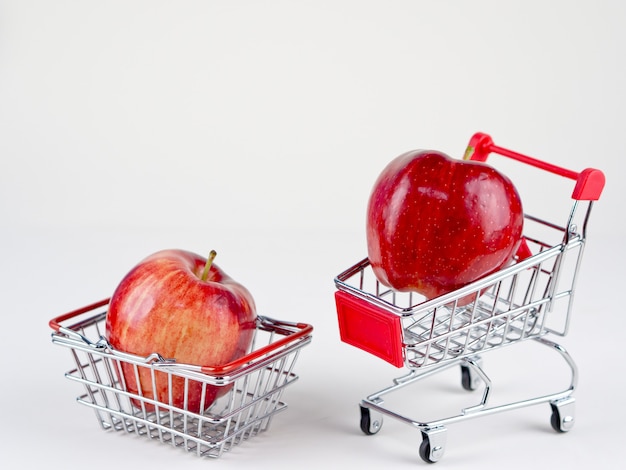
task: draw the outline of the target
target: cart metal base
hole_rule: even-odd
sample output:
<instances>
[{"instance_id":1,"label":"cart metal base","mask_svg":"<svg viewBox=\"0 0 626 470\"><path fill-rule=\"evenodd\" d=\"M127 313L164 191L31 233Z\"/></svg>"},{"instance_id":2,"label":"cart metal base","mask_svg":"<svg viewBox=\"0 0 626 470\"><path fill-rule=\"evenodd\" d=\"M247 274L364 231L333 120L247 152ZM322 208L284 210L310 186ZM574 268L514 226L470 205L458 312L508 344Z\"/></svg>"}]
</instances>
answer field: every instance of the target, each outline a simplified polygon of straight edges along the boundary
<instances>
[{"instance_id":1,"label":"cart metal base","mask_svg":"<svg viewBox=\"0 0 626 470\"><path fill-rule=\"evenodd\" d=\"M375 435L383 426L383 416L389 416L420 430L422 439L418 454L426 463L435 463L443 457L446 447L447 427L451 424L461 421L535 405L549 403L551 408L550 424L556 432L566 432L573 428L575 420L575 399L573 395L578 379L578 372L576 364L568 352L560 345L544 338L535 338L534 341L558 353L569 367L571 374L570 385L565 389L552 393L505 404L490 406L489 401L493 388L492 382L483 368L481 356L463 358L456 361L422 371L412 370L407 374L394 380L392 385L377 392L362 400L360 404L360 428L367 435ZM413 386L418 382L453 367L461 367L461 386L470 392L484 386L481 401L473 406L461 409L458 414L432 421L423 421L408 417L385 406L384 397L406 387Z\"/></svg>"}]
</instances>

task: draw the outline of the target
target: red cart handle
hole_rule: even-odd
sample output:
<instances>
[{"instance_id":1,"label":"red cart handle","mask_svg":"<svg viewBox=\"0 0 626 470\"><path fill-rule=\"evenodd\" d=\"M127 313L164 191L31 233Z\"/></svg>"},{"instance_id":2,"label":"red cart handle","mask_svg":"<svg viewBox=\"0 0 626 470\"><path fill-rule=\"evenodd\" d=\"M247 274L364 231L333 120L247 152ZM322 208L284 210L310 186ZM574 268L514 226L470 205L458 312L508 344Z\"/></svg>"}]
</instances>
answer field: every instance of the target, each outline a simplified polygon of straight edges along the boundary
<instances>
[{"instance_id":1,"label":"red cart handle","mask_svg":"<svg viewBox=\"0 0 626 470\"><path fill-rule=\"evenodd\" d=\"M479 133L474 134L470 140L464 156L464 160L486 161L490 153L496 153L505 156L550 172L576 181L572 196L573 199L578 200L594 201L599 199L605 184L605 175L601 170L590 168L585 169L579 173L503 148L495 145L491 137L484 133Z\"/></svg>"}]
</instances>

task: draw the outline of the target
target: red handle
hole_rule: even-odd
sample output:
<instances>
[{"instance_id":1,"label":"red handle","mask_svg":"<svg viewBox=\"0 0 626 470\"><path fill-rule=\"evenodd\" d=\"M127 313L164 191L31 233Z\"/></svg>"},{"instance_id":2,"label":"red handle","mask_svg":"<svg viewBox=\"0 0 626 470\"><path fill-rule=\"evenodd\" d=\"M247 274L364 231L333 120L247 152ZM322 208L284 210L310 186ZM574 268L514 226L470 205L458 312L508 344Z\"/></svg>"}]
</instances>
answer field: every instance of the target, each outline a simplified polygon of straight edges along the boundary
<instances>
[{"instance_id":1,"label":"red handle","mask_svg":"<svg viewBox=\"0 0 626 470\"><path fill-rule=\"evenodd\" d=\"M255 350L240 358L229 363L219 366L201 366L202 372L216 376L222 376L239 368L248 363L274 351L290 343L295 343L295 341L311 334L313 330L313 326L305 323L296 323L276 322L277 327L281 325L298 328L298 330L274 342L259 349Z\"/></svg>"},{"instance_id":2,"label":"red handle","mask_svg":"<svg viewBox=\"0 0 626 470\"><path fill-rule=\"evenodd\" d=\"M527 156L499 146L495 145L491 137L484 133L476 133L471 138L464 156L464 160L486 161L490 153L496 153L519 161L544 170L577 181L572 194L572 199L593 201L599 199L605 184L605 175L601 170L590 168L585 169L579 173Z\"/></svg>"},{"instance_id":3,"label":"red handle","mask_svg":"<svg viewBox=\"0 0 626 470\"><path fill-rule=\"evenodd\" d=\"M60 323L67 320L82 314L109 304L109 299L107 298L100 301L94 303L73 311L58 316L54 318L49 321L49 326L57 333L61 327Z\"/></svg>"}]
</instances>

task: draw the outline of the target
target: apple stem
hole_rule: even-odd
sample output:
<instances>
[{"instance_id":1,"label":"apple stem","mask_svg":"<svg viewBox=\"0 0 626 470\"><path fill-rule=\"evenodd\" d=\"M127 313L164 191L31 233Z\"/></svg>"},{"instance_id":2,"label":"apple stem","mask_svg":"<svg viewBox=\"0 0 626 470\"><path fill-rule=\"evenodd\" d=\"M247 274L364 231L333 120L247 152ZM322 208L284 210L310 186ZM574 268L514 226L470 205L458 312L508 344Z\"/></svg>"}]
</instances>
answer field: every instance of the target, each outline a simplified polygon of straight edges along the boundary
<instances>
[{"instance_id":1,"label":"apple stem","mask_svg":"<svg viewBox=\"0 0 626 470\"><path fill-rule=\"evenodd\" d=\"M210 270L210 268L217 254L215 250L211 250L207 259L201 278L202 281L206 281L208 277L208 274Z\"/></svg>"}]
</instances>

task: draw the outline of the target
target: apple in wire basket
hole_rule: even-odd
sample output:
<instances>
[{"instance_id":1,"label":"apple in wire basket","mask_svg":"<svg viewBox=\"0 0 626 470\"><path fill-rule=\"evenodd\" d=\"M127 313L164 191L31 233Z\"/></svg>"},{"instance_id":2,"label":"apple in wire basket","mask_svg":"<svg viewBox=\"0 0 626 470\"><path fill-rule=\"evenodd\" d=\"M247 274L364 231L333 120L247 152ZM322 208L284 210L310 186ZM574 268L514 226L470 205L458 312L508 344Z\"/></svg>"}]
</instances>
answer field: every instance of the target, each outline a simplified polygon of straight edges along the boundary
<instances>
[{"instance_id":1,"label":"apple in wire basket","mask_svg":"<svg viewBox=\"0 0 626 470\"><path fill-rule=\"evenodd\" d=\"M485 163L454 159L441 152L428 150L415 150L403 154L391 161L381 172L374 185L368 201L366 227L368 257L375 275L381 283L398 291L415 291L430 299L455 290L496 271L511 262L521 241L523 225L523 211L520 196L510 179ZM459 304L471 302L473 298L459 299Z\"/></svg>"},{"instance_id":2,"label":"apple in wire basket","mask_svg":"<svg viewBox=\"0 0 626 470\"><path fill-rule=\"evenodd\" d=\"M121 281L112 295L106 319L106 338L116 350L144 357L156 353L166 359L174 359L179 363L207 366L221 366L241 357L248 352L256 325L256 310L254 301L249 291L222 271L214 262L215 251L207 258L188 251L171 249L157 252L140 261ZM203 412L220 396L229 390L228 386L208 385L203 398L201 381L188 380L187 396L185 400L185 378L172 376L171 391L166 372L156 372L154 388L149 367L140 367L137 376L131 363L121 361L121 374L128 392L194 412ZM148 402L145 407L150 411L155 408ZM139 399L132 402L139 407Z\"/></svg>"}]
</instances>

